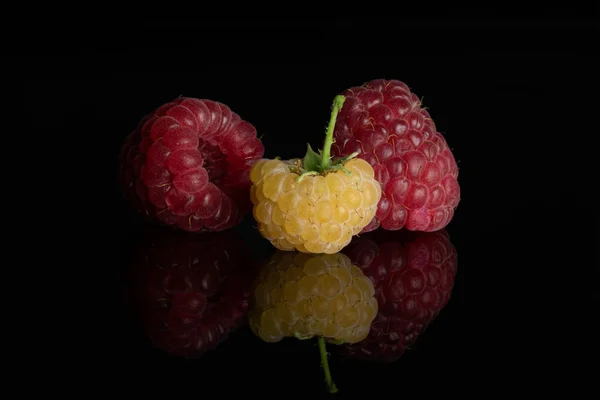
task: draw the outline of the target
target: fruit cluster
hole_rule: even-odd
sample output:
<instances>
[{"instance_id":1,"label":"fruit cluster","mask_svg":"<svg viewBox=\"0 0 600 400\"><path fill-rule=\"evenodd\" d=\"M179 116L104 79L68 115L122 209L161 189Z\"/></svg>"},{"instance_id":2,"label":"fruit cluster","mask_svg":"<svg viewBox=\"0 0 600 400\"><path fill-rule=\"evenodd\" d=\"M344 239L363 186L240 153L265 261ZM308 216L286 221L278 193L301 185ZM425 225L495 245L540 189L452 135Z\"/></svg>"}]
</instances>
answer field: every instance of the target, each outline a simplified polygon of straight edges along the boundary
<instances>
[{"instance_id":1,"label":"fruit cluster","mask_svg":"<svg viewBox=\"0 0 600 400\"><path fill-rule=\"evenodd\" d=\"M288 336L300 339L317 338L329 392L337 391L329 371L325 342L335 343L342 353L359 358L397 359L448 302L456 269L456 254L444 229L450 223L461 198L457 165L452 151L417 96L401 81L377 79L358 87L352 87L335 96L322 148L316 153L309 144L304 157L285 160L264 157L265 149L254 126L223 104L212 100L180 97L161 106L143 118L127 138L121 152L119 177L124 193L131 206L151 222L172 228L175 239L150 250L142 259L140 298L145 324L158 346L178 355L192 358L214 347L248 315L251 331L265 342L277 342ZM226 235L251 213L259 233L277 250L261 270L251 289L247 265L241 275L221 268L245 263L232 257L244 246ZM220 232L205 236L195 233Z\"/></svg>"},{"instance_id":2,"label":"fruit cluster","mask_svg":"<svg viewBox=\"0 0 600 400\"><path fill-rule=\"evenodd\" d=\"M380 228L385 230L436 231L445 227L452 219L460 198L457 163L443 135L438 132L430 115L407 85L397 80L376 79L358 87L352 87L335 97L323 147L318 154L309 147L303 159L280 160L263 158L264 146L258 138L256 128L225 105L211 100L180 97L159 107L143 118L126 140L121 153L120 180L127 198L134 207L154 221L189 231L219 231L234 227L251 211L262 236L280 250L322 254L335 253L347 246L353 236Z\"/></svg>"}]
</instances>

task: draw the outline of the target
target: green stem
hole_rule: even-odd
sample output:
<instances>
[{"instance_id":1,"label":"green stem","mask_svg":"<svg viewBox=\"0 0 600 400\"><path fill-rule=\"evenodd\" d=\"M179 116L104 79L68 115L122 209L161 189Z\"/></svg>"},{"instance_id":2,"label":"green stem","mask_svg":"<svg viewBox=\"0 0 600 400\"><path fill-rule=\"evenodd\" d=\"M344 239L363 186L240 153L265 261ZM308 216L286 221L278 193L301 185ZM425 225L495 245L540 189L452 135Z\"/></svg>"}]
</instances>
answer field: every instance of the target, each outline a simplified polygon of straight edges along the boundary
<instances>
[{"instance_id":1,"label":"green stem","mask_svg":"<svg viewBox=\"0 0 600 400\"><path fill-rule=\"evenodd\" d=\"M324 170L328 168L331 162L330 155L330 150L333 143L333 135L336 122L337 116L343 105L345 100L345 97L341 95L337 95L334 99L333 104L331 115L328 127L326 133L324 144L321 155L322 157L321 165L321 169Z\"/></svg>"},{"instance_id":2,"label":"green stem","mask_svg":"<svg viewBox=\"0 0 600 400\"><path fill-rule=\"evenodd\" d=\"M335 384L333 383L330 370L329 368L327 354L325 341L323 336L319 336L318 341L321 359L321 363L323 368L328 389L330 393L337 393L338 390Z\"/></svg>"}]
</instances>

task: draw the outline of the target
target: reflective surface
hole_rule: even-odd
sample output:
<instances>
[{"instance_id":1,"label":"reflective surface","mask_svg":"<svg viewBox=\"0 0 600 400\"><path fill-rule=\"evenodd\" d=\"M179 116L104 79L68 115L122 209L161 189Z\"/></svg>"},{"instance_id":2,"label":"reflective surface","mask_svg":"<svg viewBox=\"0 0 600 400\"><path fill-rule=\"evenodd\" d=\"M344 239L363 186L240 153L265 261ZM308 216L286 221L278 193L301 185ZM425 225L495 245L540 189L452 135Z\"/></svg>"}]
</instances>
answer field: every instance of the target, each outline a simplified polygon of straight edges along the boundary
<instances>
[{"instance_id":1,"label":"reflective surface","mask_svg":"<svg viewBox=\"0 0 600 400\"><path fill-rule=\"evenodd\" d=\"M330 255L308 254L275 250L256 230L253 220L247 219L240 227L220 233L190 233L134 220L131 235L123 248L123 309L127 317L120 325L124 359L150 379L149 386L158 388L170 380L192 379L208 387L220 388L233 378L240 385L252 385L266 377L270 380L264 394L276 393L288 386L302 384L297 391L314 396L327 394L321 357L325 355L328 369L340 395L367 390L363 379L391 379L400 374L415 378L434 361L445 363L452 352L448 338L458 335L460 298L452 304L452 294L459 266L456 250L447 231L420 233L374 231L354 238L342 252ZM320 335L326 337L325 353L320 354L317 342Z\"/></svg>"}]
</instances>

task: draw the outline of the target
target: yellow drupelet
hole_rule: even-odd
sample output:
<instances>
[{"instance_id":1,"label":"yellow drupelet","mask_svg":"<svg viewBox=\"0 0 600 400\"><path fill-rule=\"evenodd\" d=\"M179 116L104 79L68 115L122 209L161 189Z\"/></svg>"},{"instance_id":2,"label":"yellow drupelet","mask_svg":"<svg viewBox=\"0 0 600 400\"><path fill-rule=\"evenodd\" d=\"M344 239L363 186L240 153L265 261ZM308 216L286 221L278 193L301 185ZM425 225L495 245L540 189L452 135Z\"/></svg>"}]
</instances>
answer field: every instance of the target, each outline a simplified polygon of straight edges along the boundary
<instances>
[{"instance_id":1,"label":"yellow drupelet","mask_svg":"<svg viewBox=\"0 0 600 400\"><path fill-rule=\"evenodd\" d=\"M304 253L321 253L332 254L338 252L350 243L352 236L357 234L374 218L381 195L381 189L371 166L366 161L356 158L346 162L344 167L349 173L339 170L313 175L307 175L298 183L299 174L293 171L296 160L287 161L262 159L255 163L251 170L250 178L252 182L251 191L254 218L258 222L261 235L270 241L279 250L290 251L297 250Z\"/></svg>"}]
</instances>

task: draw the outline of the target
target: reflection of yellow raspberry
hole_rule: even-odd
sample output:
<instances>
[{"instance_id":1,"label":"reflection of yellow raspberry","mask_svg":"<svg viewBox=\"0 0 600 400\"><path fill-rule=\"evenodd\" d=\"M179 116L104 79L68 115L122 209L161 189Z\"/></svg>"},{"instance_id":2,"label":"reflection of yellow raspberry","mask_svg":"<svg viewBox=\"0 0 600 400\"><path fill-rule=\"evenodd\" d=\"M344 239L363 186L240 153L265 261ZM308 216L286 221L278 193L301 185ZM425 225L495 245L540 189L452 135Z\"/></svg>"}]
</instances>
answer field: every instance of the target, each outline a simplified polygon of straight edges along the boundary
<instances>
[{"instance_id":1,"label":"reflection of yellow raspberry","mask_svg":"<svg viewBox=\"0 0 600 400\"><path fill-rule=\"evenodd\" d=\"M336 342L356 343L366 338L378 310L372 282L362 273L361 269L351 264L349 258L343 254L325 255L311 255L294 252L277 252L262 270L254 288L250 316L250 326L254 333L266 342L276 342L286 337L299 336L306 339L315 336L323 336L328 340Z\"/></svg>"},{"instance_id":2,"label":"reflection of yellow raspberry","mask_svg":"<svg viewBox=\"0 0 600 400\"><path fill-rule=\"evenodd\" d=\"M378 306L372 281L364 275L361 269L351 263L349 258L342 254L312 254L278 251L261 270L258 278L254 285L249 307L249 325L254 334L266 342L277 342L286 337L295 337L303 340L317 336L322 363L329 392L333 393L337 392L337 388L333 382L328 364L325 342L356 344L367 337L372 323L378 311Z\"/></svg>"},{"instance_id":3,"label":"reflection of yellow raspberry","mask_svg":"<svg viewBox=\"0 0 600 400\"><path fill-rule=\"evenodd\" d=\"M381 197L381 189L370 164L361 159L351 159L354 155L344 159L330 161L329 152L331 144L330 132L328 130L322 155L318 155L309 148L304 160L296 159L286 161L263 159L255 163L251 171L251 199L254 205L253 212L254 217L259 224L259 232L278 249L287 251L296 250L305 253L336 253L349 244L353 235L357 234L372 221L377 210L377 205ZM330 126L335 125L335 117L344 100L336 98Z\"/></svg>"}]
</instances>

